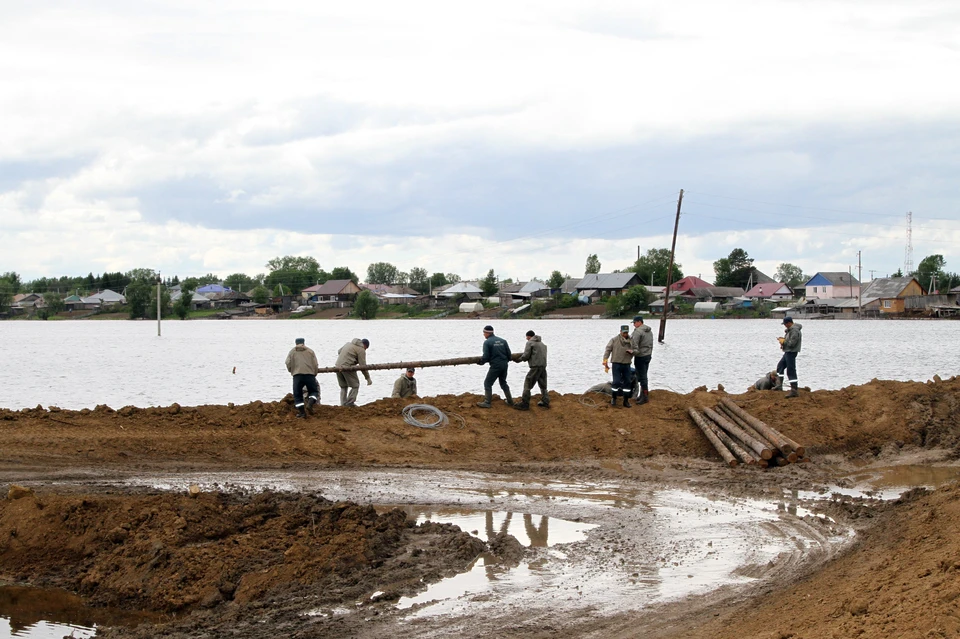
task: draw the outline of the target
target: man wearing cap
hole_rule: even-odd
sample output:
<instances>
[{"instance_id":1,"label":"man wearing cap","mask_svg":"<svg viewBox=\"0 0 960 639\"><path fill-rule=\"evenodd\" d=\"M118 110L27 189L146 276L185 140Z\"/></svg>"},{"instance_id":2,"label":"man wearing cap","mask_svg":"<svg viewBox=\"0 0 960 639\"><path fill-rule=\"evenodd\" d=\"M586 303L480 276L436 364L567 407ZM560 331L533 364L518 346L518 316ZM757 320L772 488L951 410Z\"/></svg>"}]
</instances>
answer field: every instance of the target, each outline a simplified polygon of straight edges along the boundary
<instances>
[{"instance_id":1,"label":"man wearing cap","mask_svg":"<svg viewBox=\"0 0 960 639\"><path fill-rule=\"evenodd\" d=\"M630 407L628 396L630 366L634 353L629 333L629 325L621 325L620 333L609 341L605 349L603 359L604 370L609 372L608 360L613 365L612 392L611 406L616 406L617 396L623 396L623 407Z\"/></svg>"},{"instance_id":2,"label":"man wearing cap","mask_svg":"<svg viewBox=\"0 0 960 639\"><path fill-rule=\"evenodd\" d=\"M417 395L417 382L414 376L415 372L415 368L407 368L404 375L401 376L395 381L391 397L394 398L405 398Z\"/></svg>"},{"instance_id":3,"label":"man wearing cap","mask_svg":"<svg viewBox=\"0 0 960 639\"><path fill-rule=\"evenodd\" d=\"M525 378L521 402L513 406L519 410L529 410L529 403L533 386L538 384L540 392L540 398L537 405L548 409L550 402L547 387L547 347L532 329L526 332L526 343L524 351L518 362L528 361L529 365L529 371Z\"/></svg>"},{"instance_id":4,"label":"man wearing cap","mask_svg":"<svg viewBox=\"0 0 960 639\"><path fill-rule=\"evenodd\" d=\"M485 400L476 404L482 408L490 408L492 400L492 387L495 380L499 381L500 386L504 393L506 404L513 406L513 401L509 387L506 380L509 362L512 356L508 343L504 339L494 335L492 326L488 325L483 328L483 334L485 338L480 365L489 363L489 369L484 381Z\"/></svg>"},{"instance_id":5,"label":"man wearing cap","mask_svg":"<svg viewBox=\"0 0 960 639\"><path fill-rule=\"evenodd\" d=\"M796 359L801 349L802 337L801 333L802 325L794 323L792 318L788 316L783 319L782 323L785 328L785 334L783 338L779 338L783 355L777 367L780 388L783 386L784 372L790 385L790 390L785 397L790 398L798 397L798 378L796 368Z\"/></svg>"},{"instance_id":6,"label":"man wearing cap","mask_svg":"<svg viewBox=\"0 0 960 639\"><path fill-rule=\"evenodd\" d=\"M338 350L338 357L335 365L339 367L366 366L365 352L369 346L369 340L356 338L346 344ZM336 374L338 383L340 387L340 406L355 406L360 384L358 375L356 371L338 371ZM364 370L363 374L369 386L373 383L368 371Z\"/></svg>"},{"instance_id":7,"label":"man wearing cap","mask_svg":"<svg viewBox=\"0 0 960 639\"><path fill-rule=\"evenodd\" d=\"M652 357L653 339L651 328L645 325L642 316L638 315L633 318L634 330L631 336L631 341L634 354L634 364L639 381L641 390L637 401L638 405L646 404L649 400L648 378L647 374Z\"/></svg>"},{"instance_id":8,"label":"man wearing cap","mask_svg":"<svg viewBox=\"0 0 960 639\"><path fill-rule=\"evenodd\" d=\"M313 406L318 402L320 392L316 376L319 368L317 359L313 350L305 346L305 338L296 338L294 348L289 351L285 361L286 367L293 377L293 396L298 418L306 418L304 406L303 389L305 385L309 393L306 402L306 408L312 413Z\"/></svg>"},{"instance_id":9,"label":"man wearing cap","mask_svg":"<svg viewBox=\"0 0 960 639\"><path fill-rule=\"evenodd\" d=\"M782 390L782 378L779 376L777 371L771 371L764 377L759 379L755 382L754 387L757 390Z\"/></svg>"}]
</instances>

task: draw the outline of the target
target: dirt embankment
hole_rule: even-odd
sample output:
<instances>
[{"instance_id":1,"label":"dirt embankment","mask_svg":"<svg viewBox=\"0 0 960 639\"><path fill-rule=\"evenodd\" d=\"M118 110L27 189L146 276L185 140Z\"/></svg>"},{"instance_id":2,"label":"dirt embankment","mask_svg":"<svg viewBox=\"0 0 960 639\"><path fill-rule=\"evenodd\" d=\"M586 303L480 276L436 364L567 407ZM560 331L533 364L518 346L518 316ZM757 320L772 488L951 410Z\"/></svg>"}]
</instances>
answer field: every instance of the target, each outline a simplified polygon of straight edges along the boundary
<instances>
[{"instance_id":1,"label":"dirt embankment","mask_svg":"<svg viewBox=\"0 0 960 639\"><path fill-rule=\"evenodd\" d=\"M166 613L165 636L306 636L384 636L366 633L372 617L392 615L390 602L460 570L482 550L515 562L521 551L511 537L488 545L448 525L414 526L399 510L379 514L367 505L330 502L318 495L261 493L185 494L120 492L63 489L13 490L0 504L0 579L10 582L63 587L85 595L91 602ZM648 405L633 408L611 407L602 396L554 396L550 408L518 412L499 402L490 410L476 408L477 395L445 396L426 400L453 416L448 427L431 431L406 425L399 414L406 401L388 399L351 409L321 405L309 420L296 420L289 401L230 406L57 410L0 411L0 473L7 481L153 469L236 469L379 465L492 470L538 464L572 474L610 459L637 463L654 456L675 456L681 469L689 459L720 460L686 414L687 407L714 406L723 392L701 390L685 395L655 390ZM952 533L960 524L960 489L952 486L873 513L880 525L872 525L850 553L796 583L770 585L768 593L647 627L643 611L615 619L553 619L545 631L527 636L638 636L637 628L650 628L649 636L730 639L745 637L950 637L960 632L960 538ZM813 458L830 454L871 459L882 452L922 448L960 450L960 378L924 383L875 382L838 391L819 391L788 400L779 393L751 392L733 397L741 406L806 445ZM371 610L364 615L303 616L304 607L354 607L361 596ZM740 473L738 481L761 487L783 470ZM156 627L107 630L107 636L156 636ZM731 474L717 462L714 479L720 492Z\"/></svg>"}]
</instances>

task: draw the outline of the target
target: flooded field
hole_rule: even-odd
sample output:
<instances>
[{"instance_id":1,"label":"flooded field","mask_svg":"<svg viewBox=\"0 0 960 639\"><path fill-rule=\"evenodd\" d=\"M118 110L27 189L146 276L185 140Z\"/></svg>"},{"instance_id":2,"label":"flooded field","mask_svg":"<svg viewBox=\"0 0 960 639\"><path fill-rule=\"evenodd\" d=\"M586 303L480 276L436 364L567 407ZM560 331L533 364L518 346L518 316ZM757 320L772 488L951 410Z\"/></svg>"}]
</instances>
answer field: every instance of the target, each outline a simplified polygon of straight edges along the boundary
<instances>
[{"instance_id":1,"label":"flooded field","mask_svg":"<svg viewBox=\"0 0 960 639\"><path fill-rule=\"evenodd\" d=\"M0 407L17 409L39 405L75 409L105 404L112 407L221 404L276 400L289 392L290 380L282 362L296 337L304 337L323 366L335 363L337 349L354 337L370 338L369 363L475 356L481 352L483 320L208 321L165 321L161 338L156 337L156 323L123 321L0 322L0 345L5 365L0 368ZM960 351L943 346L960 341L960 321L808 321L803 327L803 351L798 361L800 384L815 389L836 389L877 379L926 381L936 374L947 376L960 371ZM775 366L781 355L775 338L783 333L777 320L669 320L665 343L655 345L650 372L651 388L686 393L698 387L723 385L731 392L742 392ZM514 350L522 350L525 330L534 329L549 347L550 389L562 393L581 393L594 384L609 380L601 368L602 350L624 320L500 320L492 323ZM474 393L482 391L482 371L473 365L450 368L427 368L417 374L422 395ZM389 395L399 371L374 371L373 386L362 386L359 397L364 404ZM332 374L320 377L322 403L336 403L338 391ZM519 392L525 367L511 367L510 380ZM902 346L903 357L888 357L890 343ZM39 351L56 353L56 365L51 369L48 358L36 356Z\"/></svg>"}]
</instances>

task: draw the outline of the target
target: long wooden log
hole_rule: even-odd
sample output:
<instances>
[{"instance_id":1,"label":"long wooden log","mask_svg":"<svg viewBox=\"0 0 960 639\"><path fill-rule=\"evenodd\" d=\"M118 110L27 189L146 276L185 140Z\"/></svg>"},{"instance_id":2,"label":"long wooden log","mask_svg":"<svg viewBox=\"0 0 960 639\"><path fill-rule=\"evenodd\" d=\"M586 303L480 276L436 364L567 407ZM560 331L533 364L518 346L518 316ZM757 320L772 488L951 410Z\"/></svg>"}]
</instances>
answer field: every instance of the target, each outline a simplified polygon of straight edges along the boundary
<instances>
[{"instance_id":1,"label":"long wooden log","mask_svg":"<svg viewBox=\"0 0 960 639\"><path fill-rule=\"evenodd\" d=\"M721 403L717 407L722 414L728 417L731 421L756 438L767 445L771 448L776 448L773 444L767 441L765 437L762 435L746 422L739 417L725 405Z\"/></svg>"},{"instance_id":2,"label":"long wooden log","mask_svg":"<svg viewBox=\"0 0 960 639\"><path fill-rule=\"evenodd\" d=\"M755 452L761 459L768 460L772 458L774 454L774 450L739 427L710 409L703 409L704 413L730 434L740 440L745 445Z\"/></svg>"},{"instance_id":3,"label":"long wooden log","mask_svg":"<svg viewBox=\"0 0 960 639\"><path fill-rule=\"evenodd\" d=\"M362 366L336 366L320 368L317 373L330 373L354 371L386 370L393 369L419 368L479 364L482 358L478 356L470 357L453 358L434 360L421 360L415 361L369 364ZM512 361L517 362L522 353L513 353Z\"/></svg>"},{"instance_id":4,"label":"long wooden log","mask_svg":"<svg viewBox=\"0 0 960 639\"><path fill-rule=\"evenodd\" d=\"M786 456L793 452L797 452L795 442L789 441L780 433L762 421L751 415L744 410L731 400L725 397L720 401L728 407L737 415L758 431L769 441L773 444Z\"/></svg>"},{"instance_id":5,"label":"long wooden log","mask_svg":"<svg viewBox=\"0 0 960 639\"><path fill-rule=\"evenodd\" d=\"M738 462L736 458L730 450L728 450L721 440L717 436L707 423L706 419L693 408L689 407L688 412L693 420L717 451L730 467L736 467Z\"/></svg>"},{"instance_id":6,"label":"long wooden log","mask_svg":"<svg viewBox=\"0 0 960 639\"><path fill-rule=\"evenodd\" d=\"M714 418L709 414L714 412L709 409L701 408L701 412L709 418L707 422L714 432L730 451L744 463L751 465L756 464L759 458L755 456L724 431L719 425L709 421Z\"/></svg>"}]
</instances>

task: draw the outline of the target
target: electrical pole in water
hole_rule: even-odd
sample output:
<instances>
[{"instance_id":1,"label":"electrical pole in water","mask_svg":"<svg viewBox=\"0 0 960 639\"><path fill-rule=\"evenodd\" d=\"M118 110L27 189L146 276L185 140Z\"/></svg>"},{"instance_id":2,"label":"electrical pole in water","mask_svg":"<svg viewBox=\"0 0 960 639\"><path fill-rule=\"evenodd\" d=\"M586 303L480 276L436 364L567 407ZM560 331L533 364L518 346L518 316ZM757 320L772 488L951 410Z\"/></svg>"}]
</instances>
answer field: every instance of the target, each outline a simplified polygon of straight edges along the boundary
<instances>
[{"instance_id":1,"label":"electrical pole in water","mask_svg":"<svg viewBox=\"0 0 960 639\"><path fill-rule=\"evenodd\" d=\"M675 247L682 202L683 192L682 188L679 193L674 231L671 248L671 252L667 275L664 303L664 307L659 329L658 342L663 344L665 333L665 327L669 305L670 291L670 287L672 283L672 269L674 261Z\"/></svg>"},{"instance_id":2,"label":"electrical pole in water","mask_svg":"<svg viewBox=\"0 0 960 639\"><path fill-rule=\"evenodd\" d=\"M861 255L862 251L858 251L858 278L859 282L858 291L858 319L862 319L862 268Z\"/></svg>"},{"instance_id":3,"label":"electrical pole in water","mask_svg":"<svg viewBox=\"0 0 960 639\"><path fill-rule=\"evenodd\" d=\"M158 337L162 336L161 335L161 290L162 280L158 271L156 280L157 284L157 317L158 323L157 327L158 331Z\"/></svg>"}]
</instances>

